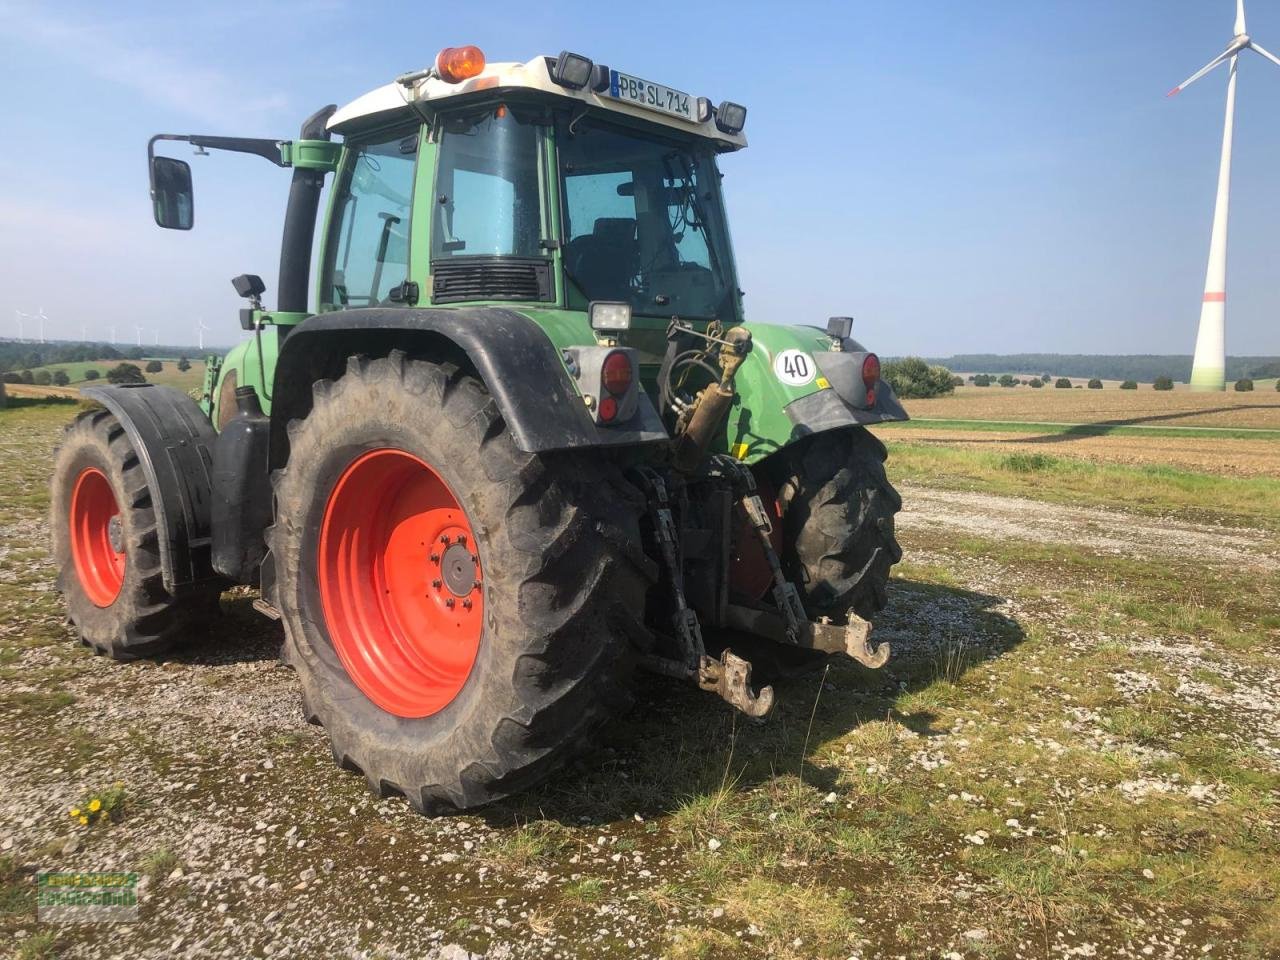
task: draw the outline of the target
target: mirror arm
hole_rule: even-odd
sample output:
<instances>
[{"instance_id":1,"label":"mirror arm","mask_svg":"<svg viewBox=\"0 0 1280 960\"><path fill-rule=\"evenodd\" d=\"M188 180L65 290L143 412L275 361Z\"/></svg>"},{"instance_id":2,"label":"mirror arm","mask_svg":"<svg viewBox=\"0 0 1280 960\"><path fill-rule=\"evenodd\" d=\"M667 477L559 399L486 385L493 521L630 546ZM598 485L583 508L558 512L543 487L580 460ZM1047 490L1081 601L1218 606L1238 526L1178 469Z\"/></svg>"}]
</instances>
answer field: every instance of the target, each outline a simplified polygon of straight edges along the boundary
<instances>
[{"instance_id":1,"label":"mirror arm","mask_svg":"<svg viewBox=\"0 0 1280 960\"><path fill-rule=\"evenodd\" d=\"M154 157L155 143L160 140L187 142L198 147L253 154L264 158L278 166L286 166L280 145L286 141L257 138L243 138L197 135L158 134L152 137L148 142L148 164Z\"/></svg>"}]
</instances>

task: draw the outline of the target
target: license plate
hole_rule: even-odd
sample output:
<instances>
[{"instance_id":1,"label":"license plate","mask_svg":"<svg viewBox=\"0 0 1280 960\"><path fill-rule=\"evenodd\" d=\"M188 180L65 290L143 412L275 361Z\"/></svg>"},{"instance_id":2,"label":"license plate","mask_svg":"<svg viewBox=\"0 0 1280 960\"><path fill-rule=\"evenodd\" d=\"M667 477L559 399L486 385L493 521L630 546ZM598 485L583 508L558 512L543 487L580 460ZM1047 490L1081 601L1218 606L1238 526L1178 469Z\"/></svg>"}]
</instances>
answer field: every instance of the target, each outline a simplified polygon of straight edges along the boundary
<instances>
[{"instance_id":1,"label":"license plate","mask_svg":"<svg viewBox=\"0 0 1280 960\"><path fill-rule=\"evenodd\" d=\"M611 69L609 94L614 98L646 108L678 117L691 122L695 120L693 112L693 100L689 94L635 77Z\"/></svg>"}]
</instances>

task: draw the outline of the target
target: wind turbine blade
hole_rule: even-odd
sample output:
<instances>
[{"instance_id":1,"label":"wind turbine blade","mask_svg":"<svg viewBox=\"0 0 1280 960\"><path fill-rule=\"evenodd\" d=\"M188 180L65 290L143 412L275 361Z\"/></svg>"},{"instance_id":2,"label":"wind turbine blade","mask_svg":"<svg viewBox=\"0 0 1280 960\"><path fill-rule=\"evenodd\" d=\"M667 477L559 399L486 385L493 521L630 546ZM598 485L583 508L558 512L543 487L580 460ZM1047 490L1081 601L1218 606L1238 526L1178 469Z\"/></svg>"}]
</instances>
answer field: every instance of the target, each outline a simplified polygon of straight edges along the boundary
<instances>
[{"instance_id":1,"label":"wind turbine blade","mask_svg":"<svg viewBox=\"0 0 1280 960\"><path fill-rule=\"evenodd\" d=\"M1277 65L1280 66L1280 59L1257 44L1250 41L1250 48Z\"/></svg>"},{"instance_id":2,"label":"wind turbine blade","mask_svg":"<svg viewBox=\"0 0 1280 960\"><path fill-rule=\"evenodd\" d=\"M1167 96L1171 97L1185 89L1193 83L1200 79L1232 56L1233 51L1229 49L1216 57L1203 67L1180 84L1168 92Z\"/></svg>"},{"instance_id":3,"label":"wind turbine blade","mask_svg":"<svg viewBox=\"0 0 1280 960\"><path fill-rule=\"evenodd\" d=\"M1246 33L1244 4L1244 0L1237 0L1237 9L1234 30L1234 35L1239 36Z\"/></svg>"}]
</instances>

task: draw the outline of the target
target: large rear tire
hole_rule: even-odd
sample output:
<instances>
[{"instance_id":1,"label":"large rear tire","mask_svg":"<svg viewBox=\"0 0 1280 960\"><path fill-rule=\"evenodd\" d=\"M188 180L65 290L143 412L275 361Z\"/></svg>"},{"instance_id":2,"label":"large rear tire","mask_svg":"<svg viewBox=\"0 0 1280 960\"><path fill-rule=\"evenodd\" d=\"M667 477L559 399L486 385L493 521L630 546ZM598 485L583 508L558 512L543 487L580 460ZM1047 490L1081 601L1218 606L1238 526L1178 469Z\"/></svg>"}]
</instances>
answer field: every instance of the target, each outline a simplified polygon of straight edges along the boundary
<instances>
[{"instance_id":1,"label":"large rear tire","mask_svg":"<svg viewBox=\"0 0 1280 960\"><path fill-rule=\"evenodd\" d=\"M343 378L315 383L313 408L305 419L289 424L289 465L275 476L277 513L268 537L278 576L277 602L286 628L286 656L300 677L305 715L325 726L337 762L360 772L379 795L400 792L422 813L475 807L527 789L583 748L599 724L630 706L634 656L650 642L641 620L645 590L657 572L641 552L638 523L644 501L599 454L535 456L517 450L493 401L479 381L452 365L412 360L397 351L381 359L351 358Z\"/></svg>"},{"instance_id":2,"label":"large rear tire","mask_svg":"<svg viewBox=\"0 0 1280 960\"><path fill-rule=\"evenodd\" d=\"M867 618L885 606L891 565L901 559L901 549L895 537L894 516L901 507L901 497L887 479L884 465L888 454L881 441L860 427L821 433L783 451L774 476L784 531L781 560L785 573L798 588L810 618L828 617L835 623L847 622L850 611Z\"/></svg>"},{"instance_id":3,"label":"large rear tire","mask_svg":"<svg viewBox=\"0 0 1280 960\"><path fill-rule=\"evenodd\" d=\"M118 419L105 409L86 412L69 426L56 456L51 495L52 552L59 571L58 586L63 594L69 617L82 640L96 651L121 661L163 652L195 630L216 608L220 591L216 585L180 599L165 590L161 566L155 504L136 453Z\"/></svg>"}]
</instances>

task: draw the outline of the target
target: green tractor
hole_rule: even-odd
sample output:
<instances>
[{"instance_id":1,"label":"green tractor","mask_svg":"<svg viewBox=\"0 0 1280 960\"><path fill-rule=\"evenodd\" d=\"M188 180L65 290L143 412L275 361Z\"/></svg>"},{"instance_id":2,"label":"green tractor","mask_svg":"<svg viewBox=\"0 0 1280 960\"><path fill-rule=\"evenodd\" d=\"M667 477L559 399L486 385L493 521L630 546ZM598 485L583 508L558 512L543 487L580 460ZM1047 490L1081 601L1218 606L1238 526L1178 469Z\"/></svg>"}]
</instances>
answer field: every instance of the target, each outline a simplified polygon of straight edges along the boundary
<instances>
[{"instance_id":1,"label":"green tractor","mask_svg":"<svg viewBox=\"0 0 1280 960\"><path fill-rule=\"evenodd\" d=\"M907 418L871 353L852 339L848 317L817 326L747 324L728 234L717 156L744 148L745 110L630 76L573 53L489 65L476 47L460 47L345 106L317 111L293 141L160 134L148 146L154 218L162 228L191 229L194 211L190 165L155 152L162 140L258 155L292 171L274 310L264 307L259 277L236 277L245 340L223 358L210 357L200 401L161 385L99 386L83 391L100 405L70 426L56 460L52 501L53 548L70 617L85 644L119 660L161 652L203 624L233 583L259 588L255 608L284 625L286 659L297 670L306 717L325 726L336 760L425 813L470 808L528 788L582 748L603 721L628 709L638 668L694 683L755 718L770 711L774 690L752 684L752 657L795 668L845 654L875 669L890 652L869 642L868 617L885 604L900 498L885 477L885 449L865 425ZM333 175L317 245L316 224L327 175ZM309 299L313 244L320 253Z\"/></svg>"}]
</instances>

